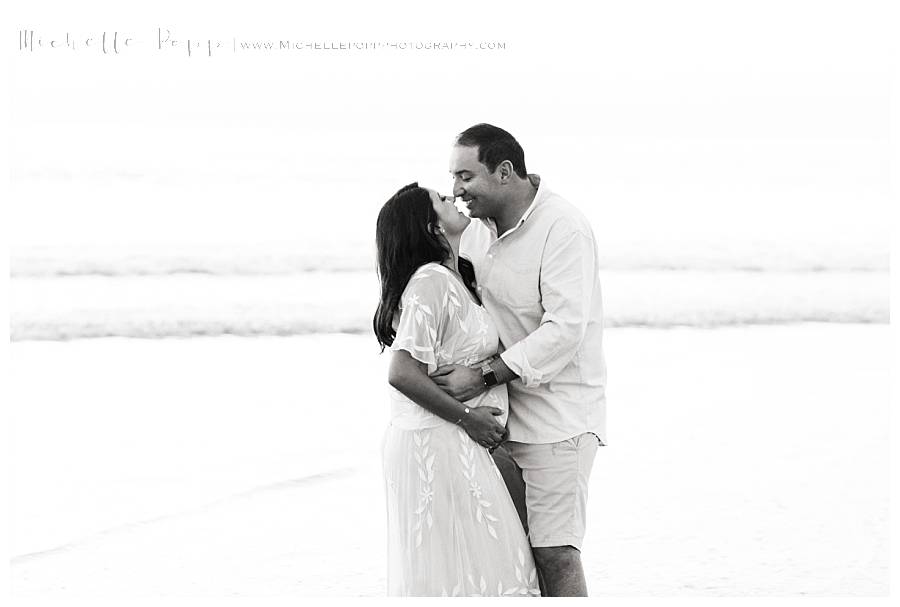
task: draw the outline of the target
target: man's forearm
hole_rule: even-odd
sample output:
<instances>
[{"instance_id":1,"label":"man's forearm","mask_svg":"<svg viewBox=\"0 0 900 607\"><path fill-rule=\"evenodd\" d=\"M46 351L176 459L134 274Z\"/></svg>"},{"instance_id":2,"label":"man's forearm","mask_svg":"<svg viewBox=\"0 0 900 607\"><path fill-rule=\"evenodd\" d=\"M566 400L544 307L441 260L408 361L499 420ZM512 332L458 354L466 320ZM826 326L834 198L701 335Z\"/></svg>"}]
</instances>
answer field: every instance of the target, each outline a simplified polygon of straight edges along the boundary
<instances>
[{"instance_id":1,"label":"man's forearm","mask_svg":"<svg viewBox=\"0 0 900 607\"><path fill-rule=\"evenodd\" d=\"M443 390L448 394L459 401L467 401L476 397L495 386L507 383L517 378L517 376L500 357L471 367L458 364L453 364L438 368L430 377Z\"/></svg>"},{"instance_id":2,"label":"man's forearm","mask_svg":"<svg viewBox=\"0 0 900 607\"><path fill-rule=\"evenodd\" d=\"M498 384L505 384L518 378L519 377L515 372L510 369L499 355L489 362L492 371L494 372Z\"/></svg>"}]
</instances>

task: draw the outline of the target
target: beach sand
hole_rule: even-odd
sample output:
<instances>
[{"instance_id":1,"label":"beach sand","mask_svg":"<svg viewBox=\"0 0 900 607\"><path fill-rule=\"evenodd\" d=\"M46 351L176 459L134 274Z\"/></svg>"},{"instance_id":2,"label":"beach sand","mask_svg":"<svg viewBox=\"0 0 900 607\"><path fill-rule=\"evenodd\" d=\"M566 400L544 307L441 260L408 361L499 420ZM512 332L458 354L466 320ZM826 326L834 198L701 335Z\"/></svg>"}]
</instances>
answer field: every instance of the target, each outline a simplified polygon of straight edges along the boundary
<instances>
[{"instance_id":1,"label":"beach sand","mask_svg":"<svg viewBox=\"0 0 900 607\"><path fill-rule=\"evenodd\" d=\"M17 596L80 597L383 595L385 587L385 529L379 446L387 421L386 362L370 336L314 335L282 338L107 339L11 343L9 399L12 422L12 590ZM590 593L596 596L874 596L888 593L888 496L890 333L888 325L806 325L713 329L612 329L607 331L609 446L599 451L591 481L588 527L583 553Z\"/></svg>"}]
</instances>

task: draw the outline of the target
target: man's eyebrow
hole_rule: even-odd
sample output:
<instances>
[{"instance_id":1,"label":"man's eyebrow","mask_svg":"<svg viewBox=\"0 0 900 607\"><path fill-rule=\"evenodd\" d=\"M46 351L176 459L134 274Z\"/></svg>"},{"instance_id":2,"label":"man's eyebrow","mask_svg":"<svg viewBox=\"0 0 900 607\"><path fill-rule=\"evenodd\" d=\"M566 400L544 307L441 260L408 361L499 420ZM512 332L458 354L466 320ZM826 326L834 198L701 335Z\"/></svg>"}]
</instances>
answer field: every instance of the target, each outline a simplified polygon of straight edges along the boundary
<instances>
[{"instance_id":1,"label":"man's eyebrow","mask_svg":"<svg viewBox=\"0 0 900 607\"><path fill-rule=\"evenodd\" d=\"M467 173L472 174L472 171L471 171L467 169L461 169L461 170L453 172L451 171L452 174L457 175L462 175L463 173Z\"/></svg>"}]
</instances>

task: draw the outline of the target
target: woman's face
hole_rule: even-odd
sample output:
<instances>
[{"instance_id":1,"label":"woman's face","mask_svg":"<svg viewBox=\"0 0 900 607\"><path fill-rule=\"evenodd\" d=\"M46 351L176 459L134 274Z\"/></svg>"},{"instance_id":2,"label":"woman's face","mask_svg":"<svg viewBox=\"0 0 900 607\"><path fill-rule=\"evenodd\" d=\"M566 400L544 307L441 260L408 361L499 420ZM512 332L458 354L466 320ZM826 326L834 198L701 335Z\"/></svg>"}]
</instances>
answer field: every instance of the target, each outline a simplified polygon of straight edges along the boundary
<instances>
[{"instance_id":1,"label":"woman's face","mask_svg":"<svg viewBox=\"0 0 900 607\"><path fill-rule=\"evenodd\" d=\"M446 237L461 235L469 224L471 219L459 211L455 206L453 197L448 197L444 198L434 190L428 190L432 201L433 207L438 217L438 226L444 229Z\"/></svg>"}]
</instances>

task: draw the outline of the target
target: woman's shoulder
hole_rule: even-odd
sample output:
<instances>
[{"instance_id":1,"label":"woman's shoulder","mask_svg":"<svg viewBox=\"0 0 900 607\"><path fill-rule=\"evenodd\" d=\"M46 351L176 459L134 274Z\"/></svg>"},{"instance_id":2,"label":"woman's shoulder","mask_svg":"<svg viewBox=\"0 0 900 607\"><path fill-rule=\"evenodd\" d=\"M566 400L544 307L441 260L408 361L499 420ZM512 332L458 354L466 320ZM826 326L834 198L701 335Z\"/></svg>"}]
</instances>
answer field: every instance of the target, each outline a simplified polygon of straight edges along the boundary
<instances>
[{"instance_id":1,"label":"woman's shoulder","mask_svg":"<svg viewBox=\"0 0 900 607\"><path fill-rule=\"evenodd\" d=\"M411 278L411 280L434 280L444 282L450 278L451 276L450 270L440 263L434 262L429 262L416 269Z\"/></svg>"},{"instance_id":2,"label":"woman's shoulder","mask_svg":"<svg viewBox=\"0 0 900 607\"><path fill-rule=\"evenodd\" d=\"M451 278L449 271L445 266L436 262L429 262L421 266L414 271L405 289L405 294L428 292L438 292L443 291L450 282Z\"/></svg>"}]
</instances>

